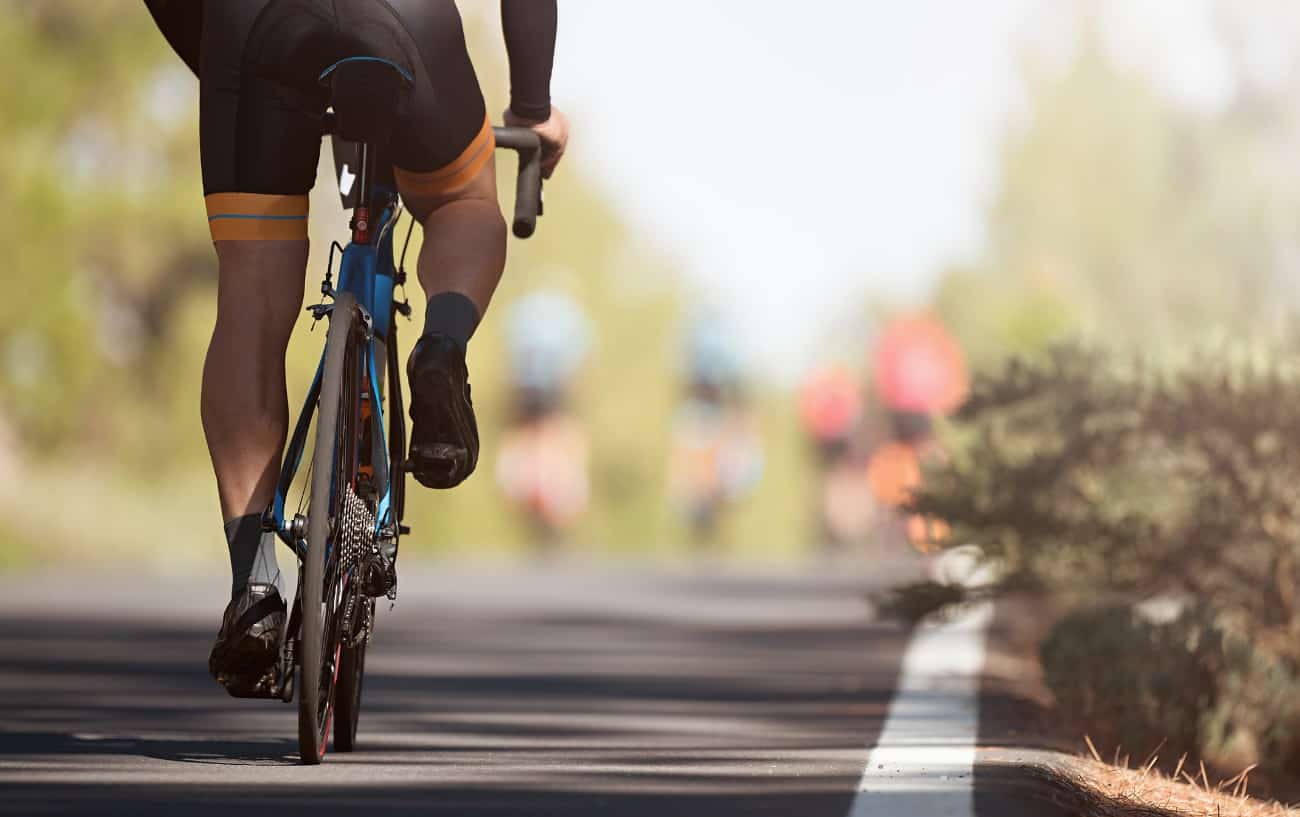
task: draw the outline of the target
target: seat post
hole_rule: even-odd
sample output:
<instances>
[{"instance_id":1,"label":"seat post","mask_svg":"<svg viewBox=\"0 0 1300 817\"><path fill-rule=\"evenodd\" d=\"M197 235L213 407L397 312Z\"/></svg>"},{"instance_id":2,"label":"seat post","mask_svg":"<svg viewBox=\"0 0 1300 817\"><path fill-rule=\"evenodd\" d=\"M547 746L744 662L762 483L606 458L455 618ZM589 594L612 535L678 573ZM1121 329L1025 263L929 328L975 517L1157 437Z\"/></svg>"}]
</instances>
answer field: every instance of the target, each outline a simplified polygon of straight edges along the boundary
<instances>
[{"instance_id":1,"label":"seat post","mask_svg":"<svg viewBox=\"0 0 1300 817\"><path fill-rule=\"evenodd\" d=\"M371 236L369 211L372 197L372 177L370 165L371 161L369 147L366 142L360 142L358 152L359 167L357 180L359 193L350 226L353 232L352 241L357 244L369 244Z\"/></svg>"}]
</instances>

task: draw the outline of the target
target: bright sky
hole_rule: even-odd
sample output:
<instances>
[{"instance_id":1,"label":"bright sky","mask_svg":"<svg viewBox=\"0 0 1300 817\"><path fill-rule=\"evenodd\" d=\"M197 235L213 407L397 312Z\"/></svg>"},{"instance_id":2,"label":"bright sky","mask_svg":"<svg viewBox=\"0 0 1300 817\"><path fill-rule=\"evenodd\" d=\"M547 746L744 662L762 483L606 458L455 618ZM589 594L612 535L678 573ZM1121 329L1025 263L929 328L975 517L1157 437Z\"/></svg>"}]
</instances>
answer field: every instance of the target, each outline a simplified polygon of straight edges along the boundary
<instances>
[{"instance_id":1,"label":"bright sky","mask_svg":"<svg viewBox=\"0 0 1300 817\"><path fill-rule=\"evenodd\" d=\"M765 374L792 377L827 343L827 326L840 324L869 296L914 303L926 295L943 263L979 252L983 204L993 179L998 139L1021 101L1020 69L1028 52L1059 58L1073 45L1078 9L1060 0L923 0L907 3L813 0L808 2L663 0L648 3L570 0L561 4L561 32L552 96L574 119L573 153L645 236L683 263L702 300L722 307ZM1104 30L1118 58L1151 71L1170 92L1191 105L1214 107L1229 93L1226 56L1215 38L1213 0L1103 0ZM1251 10L1265 41L1283 1L1231 0ZM1292 58L1287 47L1251 49L1260 70L1279 70Z\"/></svg>"}]
</instances>

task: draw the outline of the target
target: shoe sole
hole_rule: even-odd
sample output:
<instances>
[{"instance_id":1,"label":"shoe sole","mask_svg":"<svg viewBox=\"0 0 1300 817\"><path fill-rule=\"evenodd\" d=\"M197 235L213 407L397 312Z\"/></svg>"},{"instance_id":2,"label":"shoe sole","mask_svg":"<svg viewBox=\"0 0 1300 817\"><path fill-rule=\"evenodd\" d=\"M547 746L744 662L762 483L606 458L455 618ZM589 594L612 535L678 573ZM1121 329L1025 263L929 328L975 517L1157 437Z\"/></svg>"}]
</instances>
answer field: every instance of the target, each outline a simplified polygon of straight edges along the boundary
<instances>
[{"instance_id":1,"label":"shoe sole","mask_svg":"<svg viewBox=\"0 0 1300 817\"><path fill-rule=\"evenodd\" d=\"M266 634L259 636L246 632L218 647L214 647L209 659L209 671L214 678L229 688L232 684L243 685L251 678L260 677L275 667L279 660L279 634L283 626L283 619L277 627L266 628L264 619L253 626L262 628L264 633L269 629L273 635Z\"/></svg>"}]
</instances>

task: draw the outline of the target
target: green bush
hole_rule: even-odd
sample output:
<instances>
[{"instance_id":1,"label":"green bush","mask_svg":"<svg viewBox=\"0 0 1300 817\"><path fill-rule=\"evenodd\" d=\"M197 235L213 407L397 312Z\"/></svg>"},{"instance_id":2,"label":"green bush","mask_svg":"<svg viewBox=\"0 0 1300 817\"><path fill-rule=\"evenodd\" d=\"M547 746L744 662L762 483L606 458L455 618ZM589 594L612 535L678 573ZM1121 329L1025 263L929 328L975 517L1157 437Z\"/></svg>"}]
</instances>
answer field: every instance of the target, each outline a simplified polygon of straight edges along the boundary
<instances>
[{"instance_id":1,"label":"green bush","mask_svg":"<svg viewBox=\"0 0 1300 817\"><path fill-rule=\"evenodd\" d=\"M1063 617L1040 648L1045 680L1054 693L1059 707L1101 746L1119 746L1141 758L1158 749L1161 741L1177 746L1197 746L1200 734L1200 713L1212 710L1218 699L1212 655L1216 644L1199 642L1204 630L1193 620L1183 618L1171 623L1158 624L1145 619L1128 606L1116 605L1077 610Z\"/></svg>"},{"instance_id":2,"label":"green bush","mask_svg":"<svg viewBox=\"0 0 1300 817\"><path fill-rule=\"evenodd\" d=\"M1294 775L1300 755L1300 678L1283 661L1259 649L1249 640L1225 631L1203 608L1194 608L1169 623L1155 623L1140 615L1129 604L1082 608L1062 617L1040 649L1045 679L1066 718L1100 745L1120 747L1137 758L1161 751L1168 760L1188 750L1229 771L1259 763L1267 771Z\"/></svg>"},{"instance_id":3,"label":"green bush","mask_svg":"<svg viewBox=\"0 0 1300 817\"><path fill-rule=\"evenodd\" d=\"M944 520L954 531L948 544L977 543L1002 572L1000 587L1035 586L1074 601L1082 610L1065 618L1042 650L1048 678L1062 705L1139 747L1168 737L1207 756L1288 765L1299 759L1300 659L1300 380L1295 369L1263 354L1204 353L1182 365L1158 366L1071 344L1038 359L1014 359L1000 372L977 379L971 398L956 417L952 459L929 473L911 508ZM1155 596L1176 599L1184 614L1168 625L1147 624L1129 610L1129 605ZM910 588L898 598L946 598Z\"/></svg>"}]
</instances>

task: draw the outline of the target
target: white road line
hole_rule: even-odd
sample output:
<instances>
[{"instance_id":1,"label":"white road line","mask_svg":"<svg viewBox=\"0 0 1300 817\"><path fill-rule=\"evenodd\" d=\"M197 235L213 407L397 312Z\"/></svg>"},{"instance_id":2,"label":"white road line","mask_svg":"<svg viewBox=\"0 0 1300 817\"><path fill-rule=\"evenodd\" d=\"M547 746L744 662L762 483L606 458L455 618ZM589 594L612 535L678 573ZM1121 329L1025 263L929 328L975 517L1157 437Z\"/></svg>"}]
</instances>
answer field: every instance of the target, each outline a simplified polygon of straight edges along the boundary
<instances>
[{"instance_id":1,"label":"white road line","mask_svg":"<svg viewBox=\"0 0 1300 817\"><path fill-rule=\"evenodd\" d=\"M984 662L986 629L992 617L992 604L983 603L946 622L921 625L914 634L904 656L898 685L877 745L871 750L848 817L970 817L974 814L972 782L978 731L979 678Z\"/></svg>"}]
</instances>

